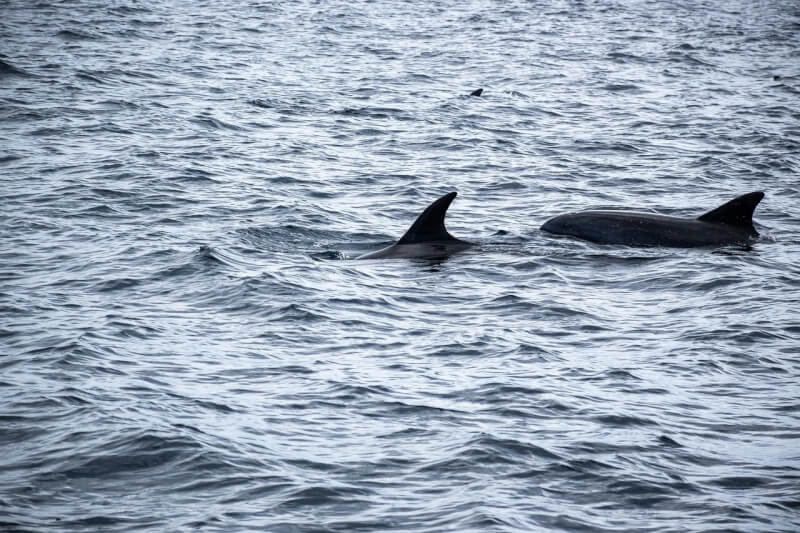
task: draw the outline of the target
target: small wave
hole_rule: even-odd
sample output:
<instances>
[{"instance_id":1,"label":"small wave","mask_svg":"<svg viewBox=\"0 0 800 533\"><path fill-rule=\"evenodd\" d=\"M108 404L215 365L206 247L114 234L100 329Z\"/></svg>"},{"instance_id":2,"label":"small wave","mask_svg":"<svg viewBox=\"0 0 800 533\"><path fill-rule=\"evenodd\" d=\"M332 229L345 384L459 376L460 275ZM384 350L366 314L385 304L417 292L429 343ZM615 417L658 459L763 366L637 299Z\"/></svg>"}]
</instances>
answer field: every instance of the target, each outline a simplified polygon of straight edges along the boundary
<instances>
[{"instance_id":1,"label":"small wave","mask_svg":"<svg viewBox=\"0 0 800 533\"><path fill-rule=\"evenodd\" d=\"M120 126L111 122L109 122L93 127L87 128L86 131L89 132L106 132L124 135L133 135L135 131Z\"/></svg>"},{"instance_id":2,"label":"small wave","mask_svg":"<svg viewBox=\"0 0 800 533\"><path fill-rule=\"evenodd\" d=\"M102 187L97 187L90 189L90 192L98 196L105 198L129 198L135 195L133 192L121 190Z\"/></svg>"},{"instance_id":3,"label":"small wave","mask_svg":"<svg viewBox=\"0 0 800 533\"><path fill-rule=\"evenodd\" d=\"M105 85L107 82L93 74L86 71L79 71L76 73L76 77L82 80L89 81L99 84Z\"/></svg>"},{"instance_id":4,"label":"small wave","mask_svg":"<svg viewBox=\"0 0 800 533\"><path fill-rule=\"evenodd\" d=\"M617 427L653 426L658 424L655 420L639 417L627 415L601 415L593 419L604 426Z\"/></svg>"},{"instance_id":5,"label":"small wave","mask_svg":"<svg viewBox=\"0 0 800 533\"><path fill-rule=\"evenodd\" d=\"M137 522L127 517L104 515L95 515L78 519L62 521L57 522L61 525L73 528L109 528L125 524L132 524Z\"/></svg>"},{"instance_id":6,"label":"small wave","mask_svg":"<svg viewBox=\"0 0 800 533\"><path fill-rule=\"evenodd\" d=\"M178 436L164 437L147 432L136 436L121 435L109 442L96 446L96 451L77 456L68 461L77 464L60 469L56 472L70 479L89 478L112 478L128 473L159 469L171 465L176 465L187 460L197 460L197 451L203 448L196 440ZM181 468L187 468L185 462Z\"/></svg>"},{"instance_id":7,"label":"small wave","mask_svg":"<svg viewBox=\"0 0 800 533\"><path fill-rule=\"evenodd\" d=\"M201 245L198 249L196 255L201 261L210 263L211 264L219 264L226 265L229 263L225 260L225 256L214 248L208 245Z\"/></svg>"},{"instance_id":8,"label":"small wave","mask_svg":"<svg viewBox=\"0 0 800 533\"><path fill-rule=\"evenodd\" d=\"M616 63L626 64L628 63L649 64L653 62L653 61L647 58L628 53L622 52L609 52L606 57L610 58Z\"/></svg>"},{"instance_id":9,"label":"small wave","mask_svg":"<svg viewBox=\"0 0 800 533\"><path fill-rule=\"evenodd\" d=\"M340 503L346 503L351 505L360 501L367 502L370 495L372 495L372 491L365 488L361 488L341 486L336 487L326 486L313 486L300 489L286 496L286 499L280 504L279 508L286 509L295 509L302 507L317 508L321 506L330 505Z\"/></svg>"},{"instance_id":10,"label":"small wave","mask_svg":"<svg viewBox=\"0 0 800 533\"><path fill-rule=\"evenodd\" d=\"M183 492L189 492L206 493L210 491L216 492L225 489L226 495L219 503L228 505L262 499L276 493L287 492L297 486L290 478L274 476L230 476L228 477L216 477L209 480L195 480L175 490ZM235 490L236 486L245 486L246 488Z\"/></svg>"},{"instance_id":11,"label":"small wave","mask_svg":"<svg viewBox=\"0 0 800 533\"><path fill-rule=\"evenodd\" d=\"M658 436L658 442L663 446L679 448L683 446L675 440L665 435Z\"/></svg>"},{"instance_id":12,"label":"small wave","mask_svg":"<svg viewBox=\"0 0 800 533\"><path fill-rule=\"evenodd\" d=\"M71 41L75 42L77 41L98 40L102 37L93 33L83 30L74 30L67 29L58 31L55 35L59 38L67 41Z\"/></svg>"},{"instance_id":13,"label":"small wave","mask_svg":"<svg viewBox=\"0 0 800 533\"><path fill-rule=\"evenodd\" d=\"M271 109L277 107L278 103L272 100L266 99L252 99L247 101L251 105L262 108L267 109Z\"/></svg>"},{"instance_id":14,"label":"small wave","mask_svg":"<svg viewBox=\"0 0 800 533\"><path fill-rule=\"evenodd\" d=\"M115 216L124 215L124 213L117 208L113 206L106 204L99 204L84 208L79 212L83 215Z\"/></svg>"},{"instance_id":15,"label":"small wave","mask_svg":"<svg viewBox=\"0 0 800 533\"><path fill-rule=\"evenodd\" d=\"M340 401L355 401L371 397L379 399L391 395L393 391L388 387L377 385L370 386L362 385L353 385L346 383L336 383L328 390L328 395L333 398Z\"/></svg>"},{"instance_id":16,"label":"small wave","mask_svg":"<svg viewBox=\"0 0 800 533\"><path fill-rule=\"evenodd\" d=\"M266 320L274 322L296 323L311 324L317 322L322 322L327 321L328 317L320 313L311 310L300 304L292 303L276 308L263 310L258 314Z\"/></svg>"},{"instance_id":17,"label":"small wave","mask_svg":"<svg viewBox=\"0 0 800 533\"><path fill-rule=\"evenodd\" d=\"M28 135L36 137L58 136L62 136L69 131L67 128L57 127L45 127L43 128L38 128L29 132L28 131Z\"/></svg>"},{"instance_id":18,"label":"small wave","mask_svg":"<svg viewBox=\"0 0 800 533\"><path fill-rule=\"evenodd\" d=\"M309 255L312 259L320 261L333 261L344 260L348 258L344 253L338 250L329 250L327 251L310 253Z\"/></svg>"},{"instance_id":19,"label":"small wave","mask_svg":"<svg viewBox=\"0 0 800 533\"><path fill-rule=\"evenodd\" d=\"M609 483L606 488L609 495L613 495L619 506L640 508L666 504L665 502L685 499L687 494L697 494L702 491L693 484L681 480L671 481L640 479L619 479Z\"/></svg>"},{"instance_id":20,"label":"small wave","mask_svg":"<svg viewBox=\"0 0 800 533\"><path fill-rule=\"evenodd\" d=\"M20 77L31 77L35 75L15 66L9 62L4 60L0 59L0 78L8 76L9 77L17 76Z\"/></svg>"},{"instance_id":21,"label":"small wave","mask_svg":"<svg viewBox=\"0 0 800 533\"><path fill-rule=\"evenodd\" d=\"M213 271L221 267L228 267L237 268L249 265L245 261L238 259L235 255L224 252L208 245L201 245L194 252L179 254L176 258L178 263L161 269L153 274L153 280L164 280L176 277L182 277L191 276L205 272Z\"/></svg>"},{"instance_id":22,"label":"small wave","mask_svg":"<svg viewBox=\"0 0 800 533\"><path fill-rule=\"evenodd\" d=\"M609 154L622 152L633 153L641 153L643 150L640 146L621 142L614 143L614 142L593 141L577 139L579 140L574 141L577 150L587 152L609 153Z\"/></svg>"},{"instance_id":23,"label":"small wave","mask_svg":"<svg viewBox=\"0 0 800 533\"><path fill-rule=\"evenodd\" d=\"M672 51L668 53L670 61L675 62L684 63L689 65L698 66L711 67L716 66L711 63L707 61L701 59L691 54L683 52L676 51Z\"/></svg>"},{"instance_id":24,"label":"small wave","mask_svg":"<svg viewBox=\"0 0 800 533\"><path fill-rule=\"evenodd\" d=\"M118 278L120 279L105 280L95 285L95 289L99 292L111 292L128 289L136 286L140 284L141 280L126 278Z\"/></svg>"},{"instance_id":25,"label":"small wave","mask_svg":"<svg viewBox=\"0 0 800 533\"><path fill-rule=\"evenodd\" d=\"M245 127L226 122L212 117L203 116L192 119L193 122L206 128L216 130L221 130L242 131L246 129Z\"/></svg>"},{"instance_id":26,"label":"small wave","mask_svg":"<svg viewBox=\"0 0 800 533\"><path fill-rule=\"evenodd\" d=\"M351 246L360 240L375 239L374 235L363 234L359 233L355 234L321 229L315 227L303 226L296 224L287 224L282 226L245 228L238 231L242 241L248 245L261 250L284 251L296 251L312 254L321 254L321 258L331 254L335 255L340 253L339 248ZM332 252L331 248L337 249Z\"/></svg>"},{"instance_id":27,"label":"small wave","mask_svg":"<svg viewBox=\"0 0 800 533\"><path fill-rule=\"evenodd\" d=\"M376 119L412 120L414 118L408 112L408 111L397 108L379 107L361 107L359 108L345 108L341 110L335 111L333 113L345 116L358 117L362 117Z\"/></svg>"},{"instance_id":28,"label":"small wave","mask_svg":"<svg viewBox=\"0 0 800 533\"><path fill-rule=\"evenodd\" d=\"M531 460L557 461L562 460L560 456L540 446L511 439L501 439L486 435L482 435L454 448L453 452L444 457L418 467L418 473L435 473L439 475L448 475L455 471L474 470L478 464L485 468L494 465L529 464Z\"/></svg>"},{"instance_id":29,"label":"small wave","mask_svg":"<svg viewBox=\"0 0 800 533\"><path fill-rule=\"evenodd\" d=\"M2 164L17 160L22 159L24 156L16 154L7 154L3 155L0 155L0 164Z\"/></svg>"},{"instance_id":30,"label":"small wave","mask_svg":"<svg viewBox=\"0 0 800 533\"><path fill-rule=\"evenodd\" d=\"M147 7L135 6L124 5L120 6L116 6L109 9L110 12L117 14L125 15L134 14L143 14L152 13L153 11Z\"/></svg>"},{"instance_id":31,"label":"small wave","mask_svg":"<svg viewBox=\"0 0 800 533\"><path fill-rule=\"evenodd\" d=\"M729 476L714 479L709 482L713 484L727 489L740 490L745 490L760 487L772 483L772 479L763 477L743 476Z\"/></svg>"},{"instance_id":32,"label":"small wave","mask_svg":"<svg viewBox=\"0 0 800 533\"><path fill-rule=\"evenodd\" d=\"M603 87L604 89L612 92L633 91L641 91L640 87L634 84L608 84Z\"/></svg>"}]
</instances>

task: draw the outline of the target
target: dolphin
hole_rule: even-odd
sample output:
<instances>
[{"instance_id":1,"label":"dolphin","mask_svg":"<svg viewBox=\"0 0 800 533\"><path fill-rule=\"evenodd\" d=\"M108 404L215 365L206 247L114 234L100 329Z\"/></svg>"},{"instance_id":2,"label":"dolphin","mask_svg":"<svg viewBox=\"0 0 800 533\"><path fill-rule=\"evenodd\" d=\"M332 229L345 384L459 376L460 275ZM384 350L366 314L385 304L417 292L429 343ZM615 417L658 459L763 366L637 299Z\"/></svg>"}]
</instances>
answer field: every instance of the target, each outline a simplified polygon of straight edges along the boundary
<instances>
[{"instance_id":1,"label":"dolphin","mask_svg":"<svg viewBox=\"0 0 800 533\"><path fill-rule=\"evenodd\" d=\"M608 210L604 211L585 211L560 215L545 222L541 229L554 234L569 235L600 244L616 244L645 247L678 247L682 248L747 243L759 235L753 225L752 216L755 209L764 196L764 192L752 192L738 197L696 218L683 218L646 213Z\"/></svg>"},{"instance_id":2,"label":"dolphin","mask_svg":"<svg viewBox=\"0 0 800 533\"><path fill-rule=\"evenodd\" d=\"M448 208L453 200L457 196L457 192L450 192L430 204L418 217L407 232L395 243L380 250L359 256L357 259L408 258L438 259L446 257L454 253L465 250L474 244L456 238L449 234L444 225L444 218Z\"/></svg>"}]
</instances>

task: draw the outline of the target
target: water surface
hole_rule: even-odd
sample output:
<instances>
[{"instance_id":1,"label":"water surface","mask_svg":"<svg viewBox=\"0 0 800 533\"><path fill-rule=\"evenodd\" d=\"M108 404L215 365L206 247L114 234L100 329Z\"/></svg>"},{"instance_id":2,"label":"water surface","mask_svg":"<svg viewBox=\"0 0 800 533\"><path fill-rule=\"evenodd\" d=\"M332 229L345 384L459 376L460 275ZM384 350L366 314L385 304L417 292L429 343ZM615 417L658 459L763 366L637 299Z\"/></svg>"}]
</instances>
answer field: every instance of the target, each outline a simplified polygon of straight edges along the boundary
<instances>
[{"instance_id":1,"label":"water surface","mask_svg":"<svg viewBox=\"0 0 800 533\"><path fill-rule=\"evenodd\" d=\"M796 2L390 2L100 1L40 2L13 0L0 6L0 336L0 530L41 532L126 531L423 532L460 531L796 531L800 526L800 351L799 278L800 10ZM537 230L548 217L579 208L625 208L694 217L744 192L767 192L755 215L762 238L749 249L634 249L553 237ZM444 261L352 261L397 239L427 204L452 189L459 192L447 220L451 232L480 246Z\"/></svg>"}]
</instances>

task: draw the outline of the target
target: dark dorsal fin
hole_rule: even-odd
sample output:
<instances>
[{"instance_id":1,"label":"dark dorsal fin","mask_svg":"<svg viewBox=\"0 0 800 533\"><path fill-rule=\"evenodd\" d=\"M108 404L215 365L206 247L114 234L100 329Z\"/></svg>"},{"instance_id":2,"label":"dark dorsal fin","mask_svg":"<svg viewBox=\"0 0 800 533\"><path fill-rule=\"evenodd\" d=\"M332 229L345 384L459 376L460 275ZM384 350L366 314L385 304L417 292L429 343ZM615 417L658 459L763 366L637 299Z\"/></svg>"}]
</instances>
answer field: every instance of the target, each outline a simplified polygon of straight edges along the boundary
<instances>
[{"instance_id":1,"label":"dark dorsal fin","mask_svg":"<svg viewBox=\"0 0 800 533\"><path fill-rule=\"evenodd\" d=\"M484 88L479 88L470 93L470 96L480 97L482 95L483 89Z\"/></svg>"},{"instance_id":2,"label":"dark dorsal fin","mask_svg":"<svg viewBox=\"0 0 800 533\"><path fill-rule=\"evenodd\" d=\"M457 196L457 192L451 192L441 197L426 208L419 216L410 228L396 244L405 244L438 241L459 241L448 233L444 224L444 219L448 208L453 200Z\"/></svg>"},{"instance_id":3,"label":"dark dorsal fin","mask_svg":"<svg viewBox=\"0 0 800 533\"><path fill-rule=\"evenodd\" d=\"M721 206L698 217L698 220L711 223L718 223L741 227L753 227L752 216L755 209L764 196L764 192L753 192L738 197L726 203Z\"/></svg>"}]
</instances>

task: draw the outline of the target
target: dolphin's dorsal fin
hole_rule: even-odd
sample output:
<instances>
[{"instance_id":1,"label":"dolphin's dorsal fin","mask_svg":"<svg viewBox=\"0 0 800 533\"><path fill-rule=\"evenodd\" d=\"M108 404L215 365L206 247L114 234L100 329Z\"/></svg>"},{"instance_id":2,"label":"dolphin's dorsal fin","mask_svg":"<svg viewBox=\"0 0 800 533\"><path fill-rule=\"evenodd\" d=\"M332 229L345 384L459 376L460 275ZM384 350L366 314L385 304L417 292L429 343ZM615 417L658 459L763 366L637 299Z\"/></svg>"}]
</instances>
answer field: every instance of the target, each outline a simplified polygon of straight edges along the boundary
<instances>
[{"instance_id":1,"label":"dolphin's dorsal fin","mask_svg":"<svg viewBox=\"0 0 800 533\"><path fill-rule=\"evenodd\" d=\"M436 200L423 211L409 229L396 244L405 244L438 241L459 241L448 233L444 224L444 219L448 208L453 200L457 196L457 192L451 192Z\"/></svg>"},{"instance_id":2,"label":"dolphin's dorsal fin","mask_svg":"<svg viewBox=\"0 0 800 533\"><path fill-rule=\"evenodd\" d=\"M764 196L764 192L758 192L752 192L738 197L726 203L721 206L698 217L699 221L724 224L741 227L753 227L752 215L755 209Z\"/></svg>"}]
</instances>

